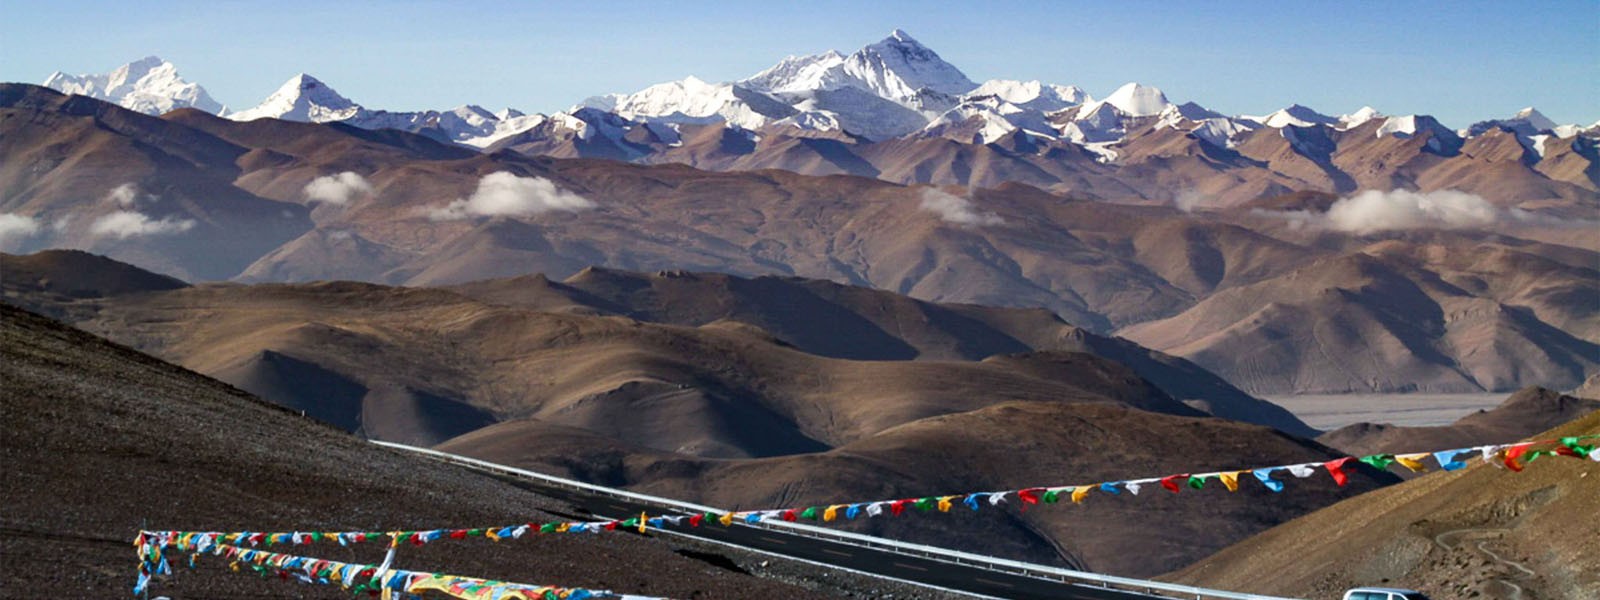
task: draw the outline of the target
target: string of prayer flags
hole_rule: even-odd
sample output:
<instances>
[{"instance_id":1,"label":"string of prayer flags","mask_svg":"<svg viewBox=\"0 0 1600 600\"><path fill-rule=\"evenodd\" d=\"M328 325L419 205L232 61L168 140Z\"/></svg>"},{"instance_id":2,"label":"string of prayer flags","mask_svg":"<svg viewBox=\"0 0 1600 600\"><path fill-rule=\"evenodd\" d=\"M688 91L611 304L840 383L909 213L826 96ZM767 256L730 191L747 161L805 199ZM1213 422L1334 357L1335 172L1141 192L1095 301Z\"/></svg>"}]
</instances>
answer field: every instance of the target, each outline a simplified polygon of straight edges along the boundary
<instances>
[{"instance_id":1,"label":"string of prayer flags","mask_svg":"<svg viewBox=\"0 0 1600 600\"><path fill-rule=\"evenodd\" d=\"M146 561L160 557L161 566L142 565L141 573L171 574L164 557L168 546L191 554L191 568L199 554L210 554L227 558L236 572L247 568L260 573L275 572L286 579L291 576L305 583L339 586L354 593L382 593L387 599L395 592L414 594L437 592L463 600L585 600L620 597L612 592L544 585L533 585L434 573L423 573L391 568L393 549L381 565L363 565L284 554L217 543L209 536L184 535L166 536L153 532L144 532L139 538L141 560ZM134 593L144 594L150 578L142 575Z\"/></svg>"},{"instance_id":2,"label":"string of prayer flags","mask_svg":"<svg viewBox=\"0 0 1600 600\"><path fill-rule=\"evenodd\" d=\"M375 532L146 532L140 535L181 536L196 543L258 546L284 544L301 545L333 540L342 545L378 540L421 545L444 539L461 540L480 536L496 542L523 538L527 534L594 533L619 530L644 532L651 527L751 524L767 520L832 522L857 519L863 514L868 518L903 515L908 507L920 512L949 513L958 502L973 511L980 511L985 503L996 508L1014 496L1023 512L1031 505L1058 503L1064 495L1075 504L1085 503L1093 489L1121 497L1122 489L1136 497L1144 486L1155 484L1175 494L1185 487L1201 491L1212 477L1220 481L1229 493L1239 491L1241 475L1249 472L1264 488L1278 494L1286 487L1278 472L1286 471L1295 478L1310 478L1319 470L1325 470L1339 487L1349 483L1348 468L1361 463L1382 471L1396 464L1415 472L1427 471L1430 457L1445 472L1466 468L1466 458L1477 453L1484 462L1519 472L1526 464L1544 456L1563 456L1600 461L1600 433L1546 440L1435 451L1336 458L1326 461L1203 473L1183 473L1157 477L1049 487L1037 487L947 495L721 513L717 512L652 516L644 513L622 520L533 523L481 528ZM163 556L150 556L141 570L141 581L167 567Z\"/></svg>"}]
</instances>

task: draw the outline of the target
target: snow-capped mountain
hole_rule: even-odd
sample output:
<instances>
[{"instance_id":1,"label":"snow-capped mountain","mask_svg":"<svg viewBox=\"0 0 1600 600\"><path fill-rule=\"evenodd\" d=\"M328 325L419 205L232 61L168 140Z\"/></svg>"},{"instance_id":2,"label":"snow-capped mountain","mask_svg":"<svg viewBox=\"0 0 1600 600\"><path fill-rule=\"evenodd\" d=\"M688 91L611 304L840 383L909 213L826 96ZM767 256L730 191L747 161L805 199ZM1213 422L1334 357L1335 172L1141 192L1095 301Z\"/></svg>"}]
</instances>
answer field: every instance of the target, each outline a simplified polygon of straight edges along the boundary
<instances>
[{"instance_id":1,"label":"snow-capped mountain","mask_svg":"<svg viewBox=\"0 0 1600 600\"><path fill-rule=\"evenodd\" d=\"M962 97L969 100L992 96L997 99L1020 108L1048 113L1092 101L1091 97L1079 87L1047 84L1037 80L1027 81L1005 80L988 80Z\"/></svg>"},{"instance_id":2,"label":"snow-capped mountain","mask_svg":"<svg viewBox=\"0 0 1600 600\"><path fill-rule=\"evenodd\" d=\"M178 73L174 65L155 56L150 56L121 66L107 74L70 75L60 72L53 73L42 85L64 93L77 94L111 102L129 109L150 114L162 114L176 109L190 107L216 114L225 112L225 107L211 98L201 86L184 80Z\"/></svg>"},{"instance_id":3,"label":"snow-capped mountain","mask_svg":"<svg viewBox=\"0 0 1600 600\"><path fill-rule=\"evenodd\" d=\"M896 28L888 37L846 56L834 51L806 57L789 57L775 66L740 82L751 89L776 94L806 94L848 87L861 89L915 110L925 110L928 98L939 95L953 97L970 91L979 86L958 69L903 31Z\"/></svg>"},{"instance_id":4,"label":"snow-capped mountain","mask_svg":"<svg viewBox=\"0 0 1600 600\"><path fill-rule=\"evenodd\" d=\"M1230 150L1265 128L1318 161L1339 134L1359 129L1376 137L1406 139L1425 135L1431 152L1451 153L1467 138L1499 130L1512 132L1524 146L1543 157L1546 138L1600 137L1600 123L1587 128L1556 124L1530 107L1507 119L1486 120L1454 133L1426 115L1387 116L1370 107L1335 117L1298 104L1261 116L1226 116L1193 102L1174 103L1157 87L1129 82L1097 100L1078 87L1037 81L991 80L979 84L904 31L897 29L881 40L847 54L837 51L785 58L770 68L738 81L712 83L691 76L629 93L591 97L563 112L545 115L506 109L495 113L474 104L441 111L397 112L368 109L307 74L294 76L259 105L226 116L236 120L267 118L319 122L338 122L369 129L401 129L467 147L646 161L681 160L681 149L690 130L727 128L718 138L753 153L759 142L789 137L821 137L848 144L871 144L906 138L945 138L967 144L1002 144L1008 153L1074 144L1106 163L1136 160L1152 147L1168 153L1186 137L1198 143ZM221 113L223 109L197 85L181 80L172 64L152 57L126 65L111 74L73 77L57 73L46 83L52 88L106 99L153 115L187 105ZM1135 142L1147 134L1176 130L1185 137L1157 136L1164 141L1140 151Z\"/></svg>"},{"instance_id":5,"label":"snow-capped mountain","mask_svg":"<svg viewBox=\"0 0 1600 600\"><path fill-rule=\"evenodd\" d=\"M645 121L687 122L704 123L720 120L747 129L759 128L773 121L792 116L797 113L796 109L770 96L737 84L728 83L710 84L692 76L682 80L654 85L633 94L614 94L589 98L578 106L613 112L623 117Z\"/></svg>"},{"instance_id":6,"label":"snow-capped mountain","mask_svg":"<svg viewBox=\"0 0 1600 600\"><path fill-rule=\"evenodd\" d=\"M508 109L498 115L476 105L468 105L445 111L395 112L368 109L344 96L320 80L303 73L292 77L260 104L254 107L226 115L230 120L245 121L266 118L319 123L339 122L367 129L396 129L426 133L444 141L480 148L486 147L502 138L538 125L546 119L544 115L526 116Z\"/></svg>"},{"instance_id":7,"label":"snow-capped mountain","mask_svg":"<svg viewBox=\"0 0 1600 600\"><path fill-rule=\"evenodd\" d=\"M367 113L366 109L340 94L314 77L302 73L291 78L257 106L226 115L232 120L247 121L263 118L273 118L285 120L309 122L324 122L349 120Z\"/></svg>"},{"instance_id":8,"label":"snow-capped mountain","mask_svg":"<svg viewBox=\"0 0 1600 600\"><path fill-rule=\"evenodd\" d=\"M1308 127L1316 125L1337 125L1341 123L1339 118L1322 114L1310 108L1298 104L1294 104L1265 116L1255 117L1241 117L1243 118L1253 120L1267 127L1282 128L1291 126L1298 127Z\"/></svg>"},{"instance_id":9,"label":"snow-capped mountain","mask_svg":"<svg viewBox=\"0 0 1600 600\"><path fill-rule=\"evenodd\" d=\"M1385 116L1373 107L1365 106L1354 112L1337 117L1339 124L1337 129L1346 130L1357 127L1366 122L1376 118L1380 118Z\"/></svg>"}]
</instances>

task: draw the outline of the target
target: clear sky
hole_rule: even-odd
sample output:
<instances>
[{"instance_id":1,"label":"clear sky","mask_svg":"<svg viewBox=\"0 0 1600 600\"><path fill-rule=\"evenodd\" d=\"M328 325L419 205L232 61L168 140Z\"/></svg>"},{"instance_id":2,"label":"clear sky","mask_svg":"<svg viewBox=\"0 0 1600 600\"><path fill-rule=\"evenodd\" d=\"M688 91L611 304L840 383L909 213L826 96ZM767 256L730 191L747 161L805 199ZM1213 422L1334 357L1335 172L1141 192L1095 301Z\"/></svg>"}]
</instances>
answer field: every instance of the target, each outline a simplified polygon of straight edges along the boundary
<instances>
[{"instance_id":1,"label":"clear sky","mask_svg":"<svg viewBox=\"0 0 1600 600\"><path fill-rule=\"evenodd\" d=\"M0 0L0 80L39 83L52 72L99 73L152 53L175 63L181 74L235 110L255 105L295 73L308 72L364 106L393 110L443 109L467 103L543 112L562 110L590 95L627 91L691 75L714 82L745 78L788 55L857 49L901 27L977 81L993 78L1034 79L1078 86L1100 98L1128 80L1160 87L1176 102L1195 101L1227 114L1263 114L1295 102L1335 115L1369 104L1389 114L1427 113L1456 128L1533 105L1558 122L1589 124L1600 118L1600 0L1341 2L958 1L652 2L570 0L565 2L302 2L84 2Z\"/></svg>"}]
</instances>

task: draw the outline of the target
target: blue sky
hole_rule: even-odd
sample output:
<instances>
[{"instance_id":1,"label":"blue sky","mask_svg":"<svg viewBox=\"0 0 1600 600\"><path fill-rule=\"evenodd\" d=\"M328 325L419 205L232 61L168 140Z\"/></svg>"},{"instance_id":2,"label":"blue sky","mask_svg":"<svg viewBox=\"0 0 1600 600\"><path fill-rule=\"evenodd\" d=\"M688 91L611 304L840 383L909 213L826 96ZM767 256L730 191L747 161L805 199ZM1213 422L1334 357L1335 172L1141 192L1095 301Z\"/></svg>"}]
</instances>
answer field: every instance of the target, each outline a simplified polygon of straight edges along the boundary
<instances>
[{"instance_id":1,"label":"blue sky","mask_svg":"<svg viewBox=\"0 0 1600 600\"><path fill-rule=\"evenodd\" d=\"M1390 114L1428 113L1456 127L1533 105L1558 122L1591 123L1600 118L1600 0L1517 2L1079 2L856 2L824 0L766 5L737 2L299 2L0 2L0 80L39 83L52 72L98 73L147 55L161 55L233 110L253 106L296 72L308 72L365 106L394 110L441 109L467 103L545 112L563 109L590 95L626 91L690 75L713 81L742 79L791 54L854 50L902 27L976 80L1010 78L1078 85L1099 98L1128 80L1155 85L1179 102L1192 100L1228 114L1262 114L1295 102L1335 115L1369 104Z\"/></svg>"}]
</instances>

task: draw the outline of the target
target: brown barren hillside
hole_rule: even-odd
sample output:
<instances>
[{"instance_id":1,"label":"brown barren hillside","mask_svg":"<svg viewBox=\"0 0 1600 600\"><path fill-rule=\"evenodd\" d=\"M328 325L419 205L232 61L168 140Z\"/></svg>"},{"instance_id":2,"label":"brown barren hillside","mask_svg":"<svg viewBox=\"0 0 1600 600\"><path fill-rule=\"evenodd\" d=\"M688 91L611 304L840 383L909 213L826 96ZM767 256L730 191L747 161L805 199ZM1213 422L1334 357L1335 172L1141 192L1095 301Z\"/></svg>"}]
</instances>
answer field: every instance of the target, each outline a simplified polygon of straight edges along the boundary
<instances>
[{"instance_id":1,"label":"brown barren hillside","mask_svg":"<svg viewBox=\"0 0 1600 600\"><path fill-rule=\"evenodd\" d=\"M1048 311L928 302L880 290L801 278L768 276L748 279L729 275L675 271L645 274L590 267L564 281L554 282L541 275L475 282L447 288L486 303L551 311L624 316L645 321L699 327L728 320L753 326L809 354L858 360L977 360L998 354L1046 350L1085 352L1122 363L1172 397L1221 417L1269 425L1297 435L1314 436L1313 431L1280 407L1251 397L1188 361L1149 350L1122 339L1101 336L1069 324Z\"/></svg>"},{"instance_id":2,"label":"brown barren hillside","mask_svg":"<svg viewBox=\"0 0 1600 600\"><path fill-rule=\"evenodd\" d=\"M1173 580L1204 586L1307 598L1336 598L1343 589L1367 584L1420 589L1435 598L1556 598L1587 599L1600 597L1600 518L1600 462L1562 457L1538 459L1519 474L1474 460L1465 471L1440 472L1354 498L1294 520L1224 550L1171 576ZM1532 439L1600 433L1600 412L1594 412L1560 427L1534 435Z\"/></svg>"},{"instance_id":3,"label":"brown barren hillside","mask_svg":"<svg viewBox=\"0 0 1600 600\"><path fill-rule=\"evenodd\" d=\"M1266 280L1217 292L1177 316L1127 327L1120 334L1145 346L1192 360L1252 393L1339 393L1389 389L1444 392L1516 390L1518 381L1529 380L1564 389L1577 385L1600 366L1600 280L1592 253L1570 248L1544 253L1540 244L1491 240L1378 241L1349 254L1319 260ZM1569 263L1568 254L1584 255L1589 266Z\"/></svg>"},{"instance_id":4,"label":"brown barren hillside","mask_svg":"<svg viewBox=\"0 0 1600 600\"><path fill-rule=\"evenodd\" d=\"M582 456L596 448L614 448L628 456L672 458L665 474L693 469L661 492L742 505L795 499L802 489L813 499L834 487L803 467L839 461L849 478L837 490L913 494L971 487L989 489L1093 471L1089 463L1114 458L1127 468L1182 469L1200 455L1220 468L1241 461L1280 464L1331 456L1324 447L1269 429L1204 416L1123 364L1070 348L1075 344L1134 360L1210 402L1249 411L1221 389L1205 390L1204 379L1182 384L1193 368L1116 340L1063 332L1064 348L992 354L980 360L847 360L810 354L755 325L720 316L700 326L638 321L547 297L557 291L604 306L609 304L565 288L531 286L523 279L463 286L501 300L491 304L445 289L396 288L349 282L301 284L206 284L174 290L78 300L61 305L80 326L112 336L352 432L426 446L455 437L512 432L513 440L541 444L567 439L570 445L534 446L544 456ZM1089 546L1073 546L1074 526L1009 522L953 536L936 522L908 521L887 533L992 550L1031 560L1087 561L1098 568L1145 574L1170 570L1221 545L1389 478L1378 478L1344 489L1307 493L1273 511L1243 510L1236 499L1169 506L1170 525L1148 535L1165 546L1160 553L1101 554ZM884 293L788 279L754 282L686 274L734 287L776 285L794 291L817 289L838 303L813 300L813 306L858 315L879 304L899 307L902 339L932 347L974 336L943 318L912 328L918 314L963 313L994 335L1028 322L1070 328L1044 313L924 304ZM730 485L750 493L733 497L703 494L692 472L710 465L739 466ZM607 483L647 486L659 477L628 477L583 466L572 474ZM1181 525L1217 509L1232 516L1199 532ZM1196 454L1155 455L1168 450L1155 439L1181 436ZM549 312L505 304L516 299L553 303L561 310ZM653 277L612 272L611 280L647 284ZM862 464L861 456L867 465L898 463L892 480ZM529 425L567 434L517 435ZM762 307L741 292L729 306ZM1098 438L1109 444L1109 455L1082 444ZM1132 439L1106 433L1127 429L1150 431ZM671 314L677 302L640 303ZM948 467L959 454L968 466L954 474ZM1015 461L1017 471L995 467L1000 461ZM761 464L795 465L767 472ZM1119 408L1096 412L1088 404Z\"/></svg>"},{"instance_id":5,"label":"brown barren hillside","mask_svg":"<svg viewBox=\"0 0 1600 600\"><path fill-rule=\"evenodd\" d=\"M0 396L7 425L0 433L7 483L1 487L0 568L7 574L0 598L125 597L132 588L136 566L130 542L140 528L269 531L421 528L521 523L539 519L560 520L547 511L567 512L567 507L494 479L421 459L395 454L186 370L10 306L0 305ZM402 548L396 564L405 568L533 583L549 583L678 597L828 597L846 593L888 593L889 586L806 588L734 573L678 554L679 545L632 534L595 536L552 536L494 544L482 539ZM152 593L174 597L348 598L350 593L331 586L309 586L230 571L221 559L202 559L194 572L175 564L176 578L154 584ZM381 546L327 544L295 547L288 552L365 564L382 558ZM861 582L844 575L788 567L804 580Z\"/></svg>"},{"instance_id":6,"label":"brown barren hillside","mask_svg":"<svg viewBox=\"0 0 1600 600\"><path fill-rule=\"evenodd\" d=\"M820 453L749 460L713 460L657 451L536 420L511 421L473 432L439 446L440 450L627 487L647 493L748 509L794 507L1043 486L1098 483L1102 481L1332 459L1336 455L1320 445L1259 426L1219 420L1165 415L1110 404L1005 402L970 411L916 420ZM1063 498L1060 505L1041 505L1019 511L1014 497L1006 508L974 511L958 504L949 514L930 513L835 524L866 532L985 554L1040 560L1050 557L1081 569L1131 576L1151 576L1197 560L1229 543L1316 507L1395 481L1392 476L1363 470L1343 489L1326 476L1290 482L1286 491L1277 495L1248 480L1233 494L1213 479L1206 488L1173 494L1152 484L1137 495L1094 492L1080 505Z\"/></svg>"}]
</instances>

